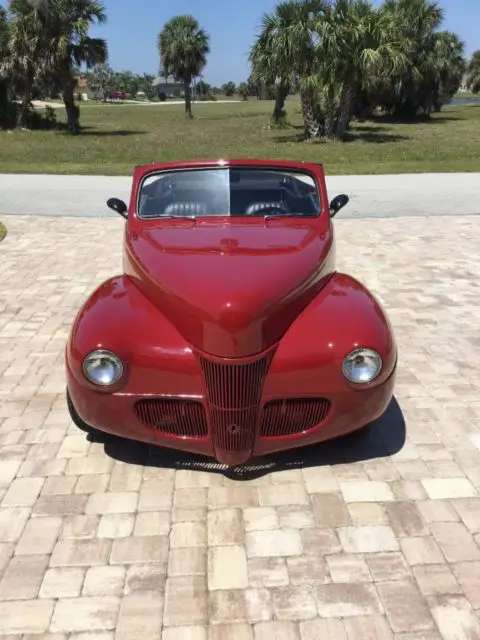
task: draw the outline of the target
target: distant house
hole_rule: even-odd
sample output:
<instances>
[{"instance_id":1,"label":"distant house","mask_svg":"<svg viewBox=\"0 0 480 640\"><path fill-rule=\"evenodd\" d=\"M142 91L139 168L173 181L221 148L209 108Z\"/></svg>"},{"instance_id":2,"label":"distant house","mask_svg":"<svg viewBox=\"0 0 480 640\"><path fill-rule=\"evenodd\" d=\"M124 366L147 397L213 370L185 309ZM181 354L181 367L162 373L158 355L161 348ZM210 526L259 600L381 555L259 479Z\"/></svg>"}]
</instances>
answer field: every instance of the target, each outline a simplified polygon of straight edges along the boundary
<instances>
[{"instance_id":1,"label":"distant house","mask_svg":"<svg viewBox=\"0 0 480 640\"><path fill-rule=\"evenodd\" d=\"M81 95L83 100L87 100L92 99L93 95L88 86L88 79L85 74L81 74L75 77L75 82L76 82L74 90L75 95Z\"/></svg>"},{"instance_id":2,"label":"distant house","mask_svg":"<svg viewBox=\"0 0 480 640\"><path fill-rule=\"evenodd\" d=\"M462 78L461 84L459 90L459 92L467 92L469 91L468 82L468 74L464 74Z\"/></svg>"},{"instance_id":3,"label":"distant house","mask_svg":"<svg viewBox=\"0 0 480 640\"><path fill-rule=\"evenodd\" d=\"M153 82L152 85L155 89L158 95L165 94L167 98L178 97L183 97L184 93L183 84L184 83L176 81L172 76L164 77L166 76L157 76Z\"/></svg>"}]
</instances>

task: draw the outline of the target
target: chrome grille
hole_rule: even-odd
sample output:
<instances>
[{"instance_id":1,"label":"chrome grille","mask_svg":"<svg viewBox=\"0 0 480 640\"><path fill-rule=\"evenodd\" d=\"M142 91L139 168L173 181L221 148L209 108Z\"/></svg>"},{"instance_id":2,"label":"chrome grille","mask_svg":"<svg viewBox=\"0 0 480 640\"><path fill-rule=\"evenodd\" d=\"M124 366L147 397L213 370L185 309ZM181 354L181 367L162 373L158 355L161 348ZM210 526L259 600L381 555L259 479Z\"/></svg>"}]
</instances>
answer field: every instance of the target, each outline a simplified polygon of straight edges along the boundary
<instances>
[{"instance_id":1,"label":"chrome grille","mask_svg":"<svg viewBox=\"0 0 480 640\"><path fill-rule=\"evenodd\" d=\"M272 355L268 354L252 362L244 363L217 362L201 357L200 361L203 371L209 408L213 443L215 450L222 450L226 452L244 452L251 451L255 443L259 405L262 393L263 384L268 370Z\"/></svg>"}]
</instances>

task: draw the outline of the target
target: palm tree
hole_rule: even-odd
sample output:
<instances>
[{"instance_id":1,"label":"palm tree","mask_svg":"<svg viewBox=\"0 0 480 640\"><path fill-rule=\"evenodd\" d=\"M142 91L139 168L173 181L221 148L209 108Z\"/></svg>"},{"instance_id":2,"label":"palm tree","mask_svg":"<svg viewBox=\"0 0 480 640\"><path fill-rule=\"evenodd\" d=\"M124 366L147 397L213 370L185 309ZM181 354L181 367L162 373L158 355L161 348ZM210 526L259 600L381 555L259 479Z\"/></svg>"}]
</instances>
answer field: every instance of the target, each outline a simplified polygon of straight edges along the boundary
<instances>
[{"instance_id":1,"label":"palm tree","mask_svg":"<svg viewBox=\"0 0 480 640\"><path fill-rule=\"evenodd\" d=\"M112 68L106 63L105 63L94 66L90 75L89 73L88 85L91 91L95 94L98 99L99 95L103 101L107 102L108 94L115 89L115 74Z\"/></svg>"},{"instance_id":2,"label":"palm tree","mask_svg":"<svg viewBox=\"0 0 480 640\"><path fill-rule=\"evenodd\" d=\"M469 89L474 93L478 93L480 90L480 50L474 52L471 59L467 69L468 76L467 83Z\"/></svg>"},{"instance_id":3,"label":"palm tree","mask_svg":"<svg viewBox=\"0 0 480 640\"><path fill-rule=\"evenodd\" d=\"M385 106L398 117L407 118L415 117L420 110L427 114L431 111L432 106L431 93L433 79L437 71L436 45L438 30L443 21L444 13L439 3L428 0L385 0L381 11L390 16L392 21L400 31L404 49L408 62L407 66L403 73L392 75L389 83L390 87L390 96Z\"/></svg>"},{"instance_id":4,"label":"palm tree","mask_svg":"<svg viewBox=\"0 0 480 640\"><path fill-rule=\"evenodd\" d=\"M249 88L247 83L245 82L241 82L237 88L237 93L241 96L244 101L247 101L249 96Z\"/></svg>"},{"instance_id":5,"label":"palm tree","mask_svg":"<svg viewBox=\"0 0 480 640\"><path fill-rule=\"evenodd\" d=\"M464 44L454 32L443 31L435 34L434 43L434 50L435 62L433 66L433 71L431 79L431 103L435 111L439 111L445 103L451 100L457 92L461 85L463 77L467 68L467 64L464 55Z\"/></svg>"},{"instance_id":6,"label":"palm tree","mask_svg":"<svg viewBox=\"0 0 480 640\"><path fill-rule=\"evenodd\" d=\"M325 136L329 138L342 139L350 123L355 103L363 85L369 78L390 77L405 71L408 59L402 49L401 39L388 14L383 14L374 9L368 0L337 0L334 6L320 18L316 28L319 34L317 55L320 60L320 73L324 88Z\"/></svg>"},{"instance_id":7,"label":"palm tree","mask_svg":"<svg viewBox=\"0 0 480 640\"><path fill-rule=\"evenodd\" d=\"M41 72L54 72L60 84L67 115L67 122L68 130L75 133L79 131L79 110L74 101L74 92L76 84L76 79L73 72L74 68L84 65L89 69L107 61L107 45L105 40L88 36L90 25L97 23L102 24L107 20L104 6L102 0L29 0L28 4L32 6L40 25L41 33L46 46L42 56L38 61ZM36 32L32 30L31 36L35 38Z\"/></svg>"},{"instance_id":8,"label":"palm tree","mask_svg":"<svg viewBox=\"0 0 480 640\"><path fill-rule=\"evenodd\" d=\"M438 31L443 19L443 12L438 3L430 0L386 0L378 12L384 24L381 29L382 37L396 42L403 56L403 64L386 74L371 74L365 75L360 93L356 101L356 113L363 116L371 115L377 106L399 119L411 119L421 115L428 117L433 111L437 111L458 91L466 66L464 55L464 45L454 33Z\"/></svg>"},{"instance_id":9,"label":"palm tree","mask_svg":"<svg viewBox=\"0 0 480 640\"><path fill-rule=\"evenodd\" d=\"M251 67L250 83L257 84L264 82L275 87L275 103L272 115L272 124L277 125L281 124L286 115L284 106L290 90L292 67L288 54L288 50L278 44L278 39L289 23L283 18L287 18L289 9L283 3L276 6L272 14L264 13L261 19L260 31L254 44L251 48L249 54L249 60Z\"/></svg>"},{"instance_id":10,"label":"palm tree","mask_svg":"<svg viewBox=\"0 0 480 640\"><path fill-rule=\"evenodd\" d=\"M11 81L17 93L22 96L22 100L19 120L21 124L26 125L29 110L31 105L32 94L35 82L39 75L39 62L42 58L46 44L41 23L32 3L28 0L12 0L9 6L10 15L9 34L7 45L7 54L2 64L3 72Z\"/></svg>"},{"instance_id":11,"label":"palm tree","mask_svg":"<svg viewBox=\"0 0 480 640\"><path fill-rule=\"evenodd\" d=\"M9 26L7 19L7 14L4 8L0 6L0 127L6 126L7 122L7 111L9 102L8 97L8 81L7 74L4 68L4 63L6 62L8 54Z\"/></svg>"},{"instance_id":12,"label":"palm tree","mask_svg":"<svg viewBox=\"0 0 480 640\"><path fill-rule=\"evenodd\" d=\"M263 16L260 33L250 52L250 59L254 79L261 79L267 86L276 83L276 103L273 117L274 121L282 117L285 100L291 84L295 77L299 79L301 103L306 137L310 139L319 136L322 130L321 120L317 110L317 97L320 86L316 50L318 35L315 30L315 25L319 18L327 11L329 6L326 0L288 0L278 4L274 12Z\"/></svg>"},{"instance_id":13,"label":"palm tree","mask_svg":"<svg viewBox=\"0 0 480 640\"><path fill-rule=\"evenodd\" d=\"M4 7L0 6L0 61L6 54L6 50L8 38L8 32L9 34L8 28L7 13Z\"/></svg>"},{"instance_id":14,"label":"palm tree","mask_svg":"<svg viewBox=\"0 0 480 640\"><path fill-rule=\"evenodd\" d=\"M199 25L196 19L189 15L181 15L173 18L165 24L158 38L158 46L162 67L169 75L173 75L177 80L183 82L185 99L185 111L188 118L193 118L191 102L191 86L193 78L199 76L206 64L206 57L210 51L209 44L209 35Z\"/></svg>"}]
</instances>

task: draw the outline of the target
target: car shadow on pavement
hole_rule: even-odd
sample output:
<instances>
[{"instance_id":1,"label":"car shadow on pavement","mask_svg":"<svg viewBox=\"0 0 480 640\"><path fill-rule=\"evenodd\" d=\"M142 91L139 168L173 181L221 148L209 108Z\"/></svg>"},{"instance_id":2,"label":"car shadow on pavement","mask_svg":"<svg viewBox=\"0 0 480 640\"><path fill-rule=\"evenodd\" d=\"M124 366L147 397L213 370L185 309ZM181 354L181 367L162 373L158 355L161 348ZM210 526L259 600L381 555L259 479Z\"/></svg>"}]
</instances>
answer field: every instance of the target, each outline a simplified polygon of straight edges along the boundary
<instances>
[{"instance_id":1,"label":"car shadow on pavement","mask_svg":"<svg viewBox=\"0 0 480 640\"><path fill-rule=\"evenodd\" d=\"M164 448L149 446L142 443L105 435L103 442L106 454L116 460L129 464L179 470L184 469L222 474L229 479L243 481L253 480L268 474L286 470L331 465L338 465L365 461L390 456L400 451L404 445L406 438L406 426L403 414L397 401L394 397L385 413L367 429L343 436L330 441L256 458L249 463L236 467L227 467L207 457Z\"/></svg>"}]
</instances>

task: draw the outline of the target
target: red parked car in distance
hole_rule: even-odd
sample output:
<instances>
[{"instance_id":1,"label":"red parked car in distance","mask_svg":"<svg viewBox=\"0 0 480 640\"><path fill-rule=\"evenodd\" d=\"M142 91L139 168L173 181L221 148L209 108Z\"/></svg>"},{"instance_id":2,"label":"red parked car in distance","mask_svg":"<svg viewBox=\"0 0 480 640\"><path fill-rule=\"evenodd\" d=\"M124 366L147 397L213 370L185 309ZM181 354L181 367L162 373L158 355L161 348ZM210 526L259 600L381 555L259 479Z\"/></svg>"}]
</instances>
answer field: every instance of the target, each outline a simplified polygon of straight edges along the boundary
<instances>
[{"instance_id":1,"label":"red parked car in distance","mask_svg":"<svg viewBox=\"0 0 480 640\"><path fill-rule=\"evenodd\" d=\"M328 200L323 166L319 164L265 160L225 160L152 164L135 168L129 205L114 197L106 204L127 220L123 244L123 273L104 282L87 300L74 321L66 349L67 401L74 423L95 436L99 431L156 445L210 456L228 466L243 464L253 457L323 441L363 428L382 415L392 399L398 351L390 324L376 298L353 277L335 271L333 217L349 200L345 194Z\"/></svg>"},{"instance_id":2,"label":"red parked car in distance","mask_svg":"<svg viewBox=\"0 0 480 640\"><path fill-rule=\"evenodd\" d=\"M112 92L108 93L107 98L107 99L112 100L124 100L125 98L125 93L122 91L115 91L117 92Z\"/></svg>"}]
</instances>

